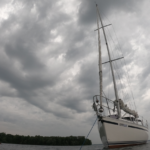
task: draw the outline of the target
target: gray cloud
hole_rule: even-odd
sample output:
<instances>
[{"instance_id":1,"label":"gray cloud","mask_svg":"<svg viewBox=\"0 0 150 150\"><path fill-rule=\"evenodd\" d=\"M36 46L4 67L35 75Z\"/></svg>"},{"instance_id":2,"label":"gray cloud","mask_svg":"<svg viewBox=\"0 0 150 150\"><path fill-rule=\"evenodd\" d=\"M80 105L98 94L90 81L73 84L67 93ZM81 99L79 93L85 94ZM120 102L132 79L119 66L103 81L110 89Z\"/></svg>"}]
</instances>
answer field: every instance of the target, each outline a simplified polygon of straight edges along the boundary
<instances>
[{"instance_id":1,"label":"gray cloud","mask_svg":"<svg viewBox=\"0 0 150 150\"><path fill-rule=\"evenodd\" d=\"M56 135L61 136L86 134L93 123L94 114L91 107L92 103L92 97L99 92L98 63L97 38L97 33L93 31L96 27L96 16L95 3L89 0L77 1L41 1L37 0L28 1L24 0L20 2L16 0L11 3L8 1L0 1L0 7L3 8L9 3L10 10L0 17L0 95L1 99L0 112L1 131L8 132L14 134L26 134ZM133 89L138 107L141 105L140 99L145 99L142 108L149 109L149 105L145 106L148 102L149 81L149 40L149 21L147 15L149 12L146 7L150 3L146 0L142 2L133 0L131 2L120 0L107 1L95 1L97 2L105 24L112 23L118 37L123 53L126 58L126 63L131 80L129 81ZM103 85L105 94L114 100L112 80L110 72L109 63L103 66ZM106 29L111 52L113 60L121 56L116 37L113 42L110 35L115 34L111 25L108 29ZM128 85L125 75L126 68L122 59L117 62L117 70L124 86L122 88L126 94ZM108 61L107 52L104 43L104 39L102 38L102 44L103 62ZM97 130L95 128L91 137L94 143L99 143L99 137L96 139ZM120 85L118 75L116 74L117 85L121 96ZM124 95L124 100L127 101L131 99L131 92L129 97ZM112 20L109 22L106 16ZM146 113L140 109L139 112Z\"/></svg>"}]
</instances>

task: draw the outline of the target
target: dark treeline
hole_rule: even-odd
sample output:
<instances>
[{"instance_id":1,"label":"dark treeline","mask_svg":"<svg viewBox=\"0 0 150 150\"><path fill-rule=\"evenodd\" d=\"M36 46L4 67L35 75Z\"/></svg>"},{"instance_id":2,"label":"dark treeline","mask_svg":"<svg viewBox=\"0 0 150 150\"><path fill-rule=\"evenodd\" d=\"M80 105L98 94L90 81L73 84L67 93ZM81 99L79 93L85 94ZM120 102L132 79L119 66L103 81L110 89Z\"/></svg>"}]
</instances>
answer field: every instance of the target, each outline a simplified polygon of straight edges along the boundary
<instances>
[{"instance_id":1,"label":"dark treeline","mask_svg":"<svg viewBox=\"0 0 150 150\"><path fill-rule=\"evenodd\" d=\"M38 145L61 145L59 146L63 145L67 146L72 145L82 145L82 144L85 139L85 137L83 136L76 136L62 137L54 136L48 137L38 136L40 135L34 136L28 136L18 135L14 135L2 133L0 133L0 142L3 143L20 144ZM84 145L90 145L92 144L91 140L87 139L86 140L86 141Z\"/></svg>"}]
</instances>

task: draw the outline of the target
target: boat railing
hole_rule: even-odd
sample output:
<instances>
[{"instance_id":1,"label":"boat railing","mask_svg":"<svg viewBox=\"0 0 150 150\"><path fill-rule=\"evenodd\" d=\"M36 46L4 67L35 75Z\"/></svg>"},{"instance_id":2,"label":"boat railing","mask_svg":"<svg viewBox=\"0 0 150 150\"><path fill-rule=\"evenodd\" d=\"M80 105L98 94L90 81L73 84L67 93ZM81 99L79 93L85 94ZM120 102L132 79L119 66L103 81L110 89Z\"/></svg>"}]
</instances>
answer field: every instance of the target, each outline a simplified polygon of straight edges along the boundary
<instances>
[{"instance_id":1,"label":"boat railing","mask_svg":"<svg viewBox=\"0 0 150 150\"><path fill-rule=\"evenodd\" d=\"M118 109L114 109L114 101L110 99L103 96L102 97L102 105L104 110L102 114L104 116L108 116L112 118L116 118L118 117L117 110ZM127 113L122 110L121 111L121 119L125 120L123 121L131 122L135 124L137 124L148 128L148 123L146 119L142 116L139 116L139 118L135 119L136 118L131 115ZM100 96L99 95L95 95L93 98L93 103L94 101L97 105L98 108L100 106L99 101Z\"/></svg>"},{"instance_id":2,"label":"boat railing","mask_svg":"<svg viewBox=\"0 0 150 150\"><path fill-rule=\"evenodd\" d=\"M138 121L140 121L142 125L148 128L148 122L143 116L139 116Z\"/></svg>"},{"instance_id":3,"label":"boat railing","mask_svg":"<svg viewBox=\"0 0 150 150\"><path fill-rule=\"evenodd\" d=\"M117 115L117 110L115 109L114 111L114 104L113 100L111 100L103 96L102 97L102 105L104 110L103 115L106 116L113 115ZM93 98L93 102L97 102L96 101L98 102L99 100L99 95L95 95ZM99 103L96 104L99 105Z\"/></svg>"}]
</instances>

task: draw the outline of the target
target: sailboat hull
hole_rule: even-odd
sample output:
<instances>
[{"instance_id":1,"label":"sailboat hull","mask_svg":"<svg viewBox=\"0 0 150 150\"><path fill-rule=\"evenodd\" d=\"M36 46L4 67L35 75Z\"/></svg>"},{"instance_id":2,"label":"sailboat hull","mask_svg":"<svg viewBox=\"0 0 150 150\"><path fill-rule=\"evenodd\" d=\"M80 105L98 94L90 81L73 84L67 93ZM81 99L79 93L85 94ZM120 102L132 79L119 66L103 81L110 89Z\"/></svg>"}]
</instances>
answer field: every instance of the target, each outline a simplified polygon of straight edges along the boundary
<instances>
[{"instance_id":1,"label":"sailboat hull","mask_svg":"<svg viewBox=\"0 0 150 150\"><path fill-rule=\"evenodd\" d=\"M121 119L116 119L108 117L104 117L100 120L98 120L98 128L102 142L103 142L104 147L109 148L116 148L121 147L132 146L137 145L144 144L147 142L148 138L148 130L146 127L127 121L125 121Z\"/></svg>"}]
</instances>

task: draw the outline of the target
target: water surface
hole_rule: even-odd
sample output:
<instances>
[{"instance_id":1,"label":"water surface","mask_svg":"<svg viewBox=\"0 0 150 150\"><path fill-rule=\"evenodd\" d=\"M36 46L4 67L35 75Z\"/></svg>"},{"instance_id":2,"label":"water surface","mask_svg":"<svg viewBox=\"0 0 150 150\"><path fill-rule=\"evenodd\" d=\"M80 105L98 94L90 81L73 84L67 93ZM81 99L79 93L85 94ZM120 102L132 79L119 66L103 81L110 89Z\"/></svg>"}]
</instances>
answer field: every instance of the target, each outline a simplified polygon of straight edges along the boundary
<instances>
[{"instance_id":1,"label":"water surface","mask_svg":"<svg viewBox=\"0 0 150 150\"><path fill-rule=\"evenodd\" d=\"M31 145L27 145L11 144L0 144L0 150L80 150L80 146L43 146ZM148 143L143 145L130 147L123 148L109 149L110 150L150 150L150 143ZM103 149L103 145L92 145L90 146L83 146L81 150L108 150L104 148Z\"/></svg>"}]
</instances>

